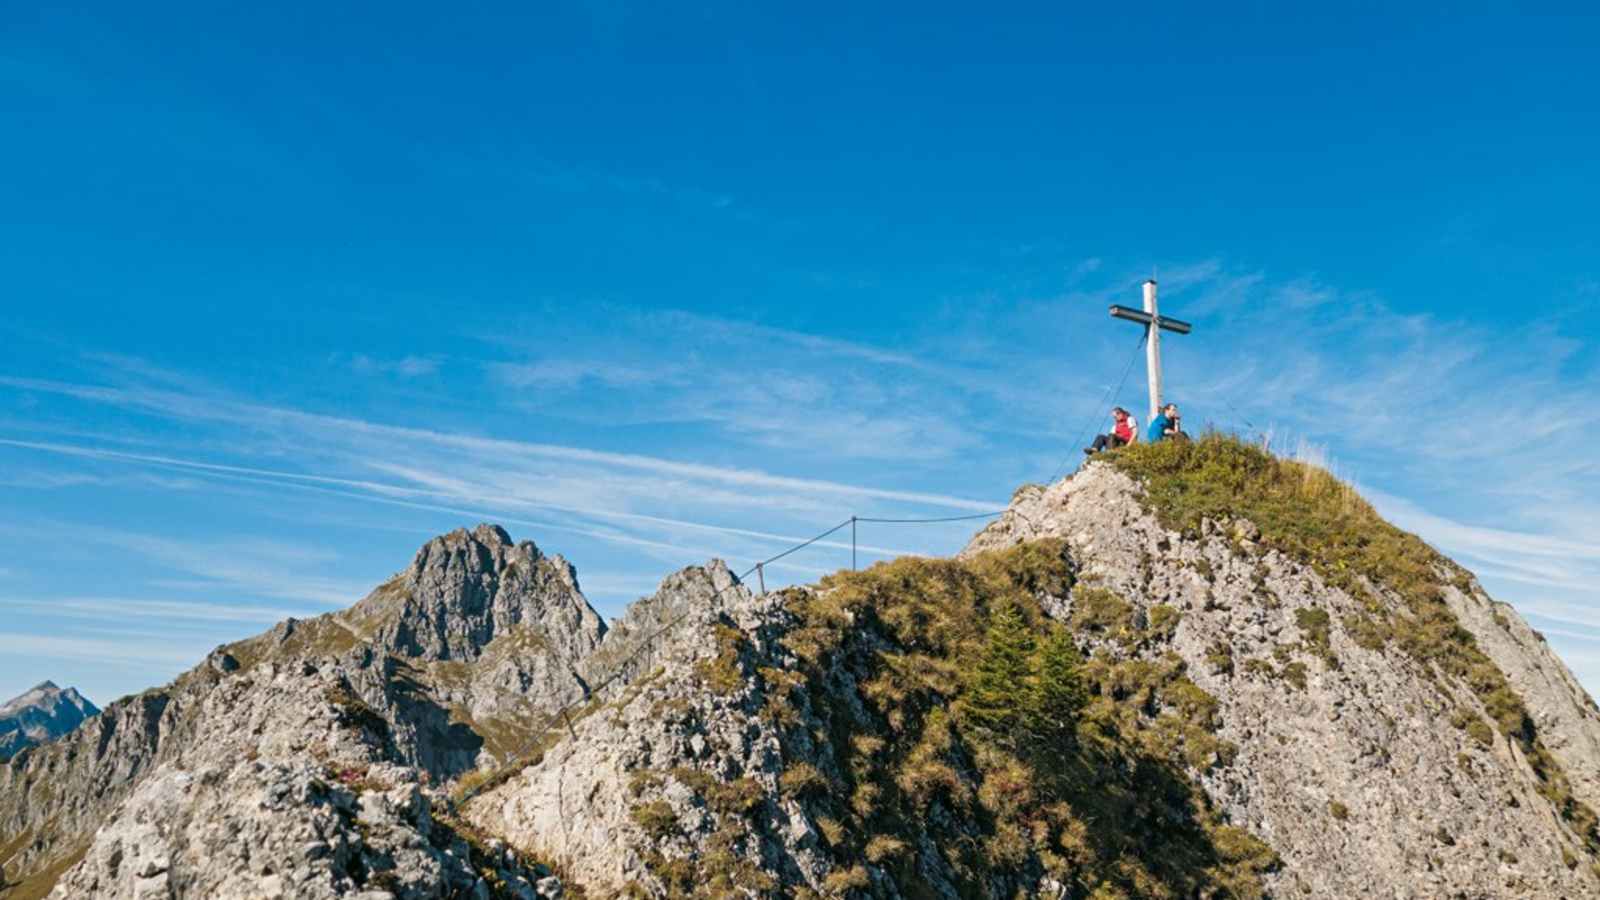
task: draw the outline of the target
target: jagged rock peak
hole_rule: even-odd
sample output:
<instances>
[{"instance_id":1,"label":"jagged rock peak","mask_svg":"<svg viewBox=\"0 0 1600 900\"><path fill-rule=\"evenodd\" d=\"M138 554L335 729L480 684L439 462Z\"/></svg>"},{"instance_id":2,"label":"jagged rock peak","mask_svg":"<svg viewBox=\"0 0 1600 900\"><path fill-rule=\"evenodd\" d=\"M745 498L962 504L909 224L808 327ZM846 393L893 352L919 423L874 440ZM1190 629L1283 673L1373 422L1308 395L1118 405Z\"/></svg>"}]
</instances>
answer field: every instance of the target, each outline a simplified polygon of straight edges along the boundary
<instances>
[{"instance_id":1,"label":"jagged rock peak","mask_svg":"<svg viewBox=\"0 0 1600 900\"><path fill-rule=\"evenodd\" d=\"M503 551L517 546L510 535L501 526L490 523L481 523L470 529L463 527L435 537L427 541L418 551L412 565L413 569L426 568L431 557L468 547L480 548L490 556L503 555ZM532 541L525 541L530 547Z\"/></svg>"},{"instance_id":2,"label":"jagged rock peak","mask_svg":"<svg viewBox=\"0 0 1600 900\"><path fill-rule=\"evenodd\" d=\"M380 646L416 658L474 660L496 637L515 629L532 629L572 660L591 650L606 628L582 594L574 567L561 556L547 556L531 541L515 542L503 528L487 523L432 538L418 550L410 567L378 588L347 614L360 632L372 635Z\"/></svg>"},{"instance_id":3,"label":"jagged rock peak","mask_svg":"<svg viewBox=\"0 0 1600 900\"><path fill-rule=\"evenodd\" d=\"M460 528L428 540L417 552L406 575L413 581L428 571L455 569L466 574L498 574L509 566L521 562L532 566L545 565L573 590L579 590L576 569L560 555L546 556L533 541L515 542L507 531L494 523L481 523L471 529Z\"/></svg>"}]
</instances>

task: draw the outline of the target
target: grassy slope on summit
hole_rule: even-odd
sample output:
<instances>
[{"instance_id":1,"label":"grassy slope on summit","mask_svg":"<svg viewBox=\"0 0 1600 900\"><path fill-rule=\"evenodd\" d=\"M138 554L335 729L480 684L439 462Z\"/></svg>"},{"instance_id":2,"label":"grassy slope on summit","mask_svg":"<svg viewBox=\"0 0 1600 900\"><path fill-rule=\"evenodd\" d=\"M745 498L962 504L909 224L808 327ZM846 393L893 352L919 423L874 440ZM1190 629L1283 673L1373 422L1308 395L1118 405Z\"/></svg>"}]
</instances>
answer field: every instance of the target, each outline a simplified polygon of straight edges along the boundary
<instances>
[{"instance_id":1,"label":"grassy slope on summit","mask_svg":"<svg viewBox=\"0 0 1600 900\"><path fill-rule=\"evenodd\" d=\"M1424 675L1441 684L1466 685L1477 698L1499 732L1520 747L1540 780L1540 792L1583 840L1591 855L1600 854L1600 821L1593 810L1573 797L1566 774L1541 741L1521 698L1448 607L1445 586L1470 587L1470 575L1421 540L1389 524L1349 486L1319 467L1275 457L1258 447L1227 435L1209 434L1195 441L1131 445L1110 455L1115 466L1145 485L1144 501L1169 529L1198 534L1203 520L1250 519L1261 531L1261 543L1312 566L1322 578L1362 601L1365 611L1340 623L1368 650L1393 646L1417 663ZM1477 712L1463 707L1456 724L1484 743L1493 738ZM1374 591L1390 594L1399 604L1385 603Z\"/></svg>"}]
</instances>

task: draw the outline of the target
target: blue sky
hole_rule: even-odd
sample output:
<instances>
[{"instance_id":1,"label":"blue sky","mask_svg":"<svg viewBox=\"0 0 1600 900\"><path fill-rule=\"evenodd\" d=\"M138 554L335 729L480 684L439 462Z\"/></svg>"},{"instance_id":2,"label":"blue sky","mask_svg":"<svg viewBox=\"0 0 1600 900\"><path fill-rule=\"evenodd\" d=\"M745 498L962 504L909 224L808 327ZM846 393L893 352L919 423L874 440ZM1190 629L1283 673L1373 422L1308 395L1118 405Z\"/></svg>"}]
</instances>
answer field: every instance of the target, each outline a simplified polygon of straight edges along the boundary
<instances>
[{"instance_id":1,"label":"blue sky","mask_svg":"<svg viewBox=\"0 0 1600 900\"><path fill-rule=\"evenodd\" d=\"M352 602L407 561L428 535L489 518L573 561L594 604L611 615L674 568L722 555L739 569L849 515L954 516L1002 506L1016 485L1057 471L1135 351L1136 329L1104 315L1157 273L1165 309L1197 327L1164 343L1169 390L1192 422L1272 434L1275 445L1324 459L1395 519L1463 561L1543 631L1594 692L1600 685L1600 469L1587 408L1600 385L1597 26L1593 13L1248 7L1008 7L701 4L671 11L623 3L344 6L283 4L254 11L185 4L13 7L0 21L0 605L0 698L48 677L103 702L168 679L218 643ZM864 556L958 549L971 525L862 528ZM825 543L789 558L772 580L807 580L848 562L848 549ZM1143 408L1137 368L1118 399Z\"/></svg>"}]
</instances>

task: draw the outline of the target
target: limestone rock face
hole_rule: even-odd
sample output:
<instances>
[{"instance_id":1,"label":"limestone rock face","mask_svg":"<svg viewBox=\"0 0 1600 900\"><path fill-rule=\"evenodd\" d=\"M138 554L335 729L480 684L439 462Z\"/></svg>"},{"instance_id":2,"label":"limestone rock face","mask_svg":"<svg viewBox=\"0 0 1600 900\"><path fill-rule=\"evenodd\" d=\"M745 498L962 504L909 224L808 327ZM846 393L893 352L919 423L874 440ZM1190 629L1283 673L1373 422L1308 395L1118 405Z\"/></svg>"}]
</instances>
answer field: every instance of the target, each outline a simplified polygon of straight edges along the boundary
<instances>
[{"instance_id":1,"label":"limestone rock face","mask_svg":"<svg viewBox=\"0 0 1600 900\"><path fill-rule=\"evenodd\" d=\"M559 859L577 883L608 887L650 882L646 859L656 841L635 813L644 799L655 798L659 811L681 822L685 853L706 851L719 817L695 796L707 784L738 784L761 809L755 828L741 838L735 852L756 872L771 872L776 880L793 885L818 884L831 868L817 850L816 830L797 805L780 797L777 781L785 766L775 729L759 715L760 697L749 676L762 664L780 664L784 652L776 642L786 620L778 597L755 598L719 561L707 567L691 567L667 578L657 593L633 605L585 667L596 680L616 675L573 726L572 732L513 778L466 805L465 815L480 828L547 858ZM728 667L717 689L707 690L704 668L720 662ZM754 639L734 652L725 642L736 633Z\"/></svg>"},{"instance_id":2,"label":"limestone rock face","mask_svg":"<svg viewBox=\"0 0 1600 900\"><path fill-rule=\"evenodd\" d=\"M52 898L100 897L133 900L152 897L305 898L424 896L470 896L486 891L491 879L506 896L537 897L536 883L549 872L520 864L512 854L476 848L432 812L437 799L415 782L415 769L385 766L368 767L346 785L313 764L238 760L229 765L188 770L165 765L151 773L98 831L87 855L56 886Z\"/></svg>"},{"instance_id":3,"label":"limestone rock face","mask_svg":"<svg viewBox=\"0 0 1600 900\"><path fill-rule=\"evenodd\" d=\"M370 596L352 611L355 617L378 621L370 636L373 643L411 659L475 661L496 638L520 629L538 633L561 658L575 660L592 650L606 628L582 596L574 568L559 556L545 557L531 541L516 545L499 526L481 525L471 531L461 530L431 540L419 550L411 566L399 580L398 596Z\"/></svg>"}]
</instances>

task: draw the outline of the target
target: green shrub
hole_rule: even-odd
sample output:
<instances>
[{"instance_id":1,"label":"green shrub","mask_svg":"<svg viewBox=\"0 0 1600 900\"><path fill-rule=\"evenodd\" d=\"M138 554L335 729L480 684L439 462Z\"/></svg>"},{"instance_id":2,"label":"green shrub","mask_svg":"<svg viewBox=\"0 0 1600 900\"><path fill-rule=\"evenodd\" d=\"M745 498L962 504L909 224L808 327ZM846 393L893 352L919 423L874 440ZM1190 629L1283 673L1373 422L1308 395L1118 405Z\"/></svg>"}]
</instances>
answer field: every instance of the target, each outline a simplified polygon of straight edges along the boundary
<instances>
[{"instance_id":1,"label":"green shrub","mask_svg":"<svg viewBox=\"0 0 1600 900\"><path fill-rule=\"evenodd\" d=\"M737 815L749 815L765 803L766 791L759 781L749 776L745 776L730 782L713 785L706 793L706 798L711 808L719 813Z\"/></svg>"},{"instance_id":2,"label":"green shrub","mask_svg":"<svg viewBox=\"0 0 1600 900\"><path fill-rule=\"evenodd\" d=\"M1308 647L1320 656L1327 658L1331 655L1331 621L1327 611L1319 608L1310 607L1297 609L1295 613L1296 622Z\"/></svg>"},{"instance_id":3,"label":"green shrub","mask_svg":"<svg viewBox=\"0 0 1600 900\"><path fill-rule=\"evenodd\" d=\"M1231 644L1223 640L1218 640L1209 647L1205 656L1205 660L1212 674L1231 676L1234 670L1234 658Z\"/></svg>"},{"instance_id":4,"label":"green shrub","mask_svg":"<svg viewBox=\"0 0 1600 900\"><path fill-rule=\"evenodd\" d=\"M1135 620L1135 609L1132 604L1108 589L1080 583L1074 590L1069 625L1074 631L1104 636L1123 644L1131 645L1137 642L1139 635Z\"/></svg>"},{"instance_id":5,"label":"green shrub","mask_svg":"<svg viewBox=\"0 0 1600 900\"><path fill-rule=\"evenodd\" d=\"M695 666L696 675L715 693L724 696L734 693L745 685L745 677L740 662L743 649L748 643L741 630L725 623L718 623L713 626L719 652L714 658L697 662Z\"/></svg>"},{"instance_id":6,"label":"green shrub","mask_svg":"<svg viewBox=\"0 0 1600 900\"><path fill-rule=\"evenodd\" d=\"M867 844L864 850L864 855L868 861L876 865L884 863L889 860L903 856L908 850L908 845L902 840L886 834L881 834L873 837Z\"/></svg>"},{"instance_id":7,"label":"green shrub","mask_svg":"<svg viewBox=\"0 0 1600 900\"><path fill-rule=\"evenodd\" d=\"M664 800L657 800L632 807L631 816L634 822L652 839L661 840L675 833L678 826L677 816L670 803Z\"/></svg>"},{"instance_id":8,"label":"green shrub","mask_svg":"<svg viewBox=\"0 0 1600 900\"><path fill-rule=\"evenodd\" d=\"M1474 741L1485 747L1492 746L1494 732L1481 716L1474 712L1463 708L1459 708L1452 714L1451 722L1454 726L1466 732Z\"/></svg>"},{"instance_id":9,"label":"green shrub","mask_svg":"<svg viewBox=\"0 0 1600 900\"><path fill-rule=\"evenodd\" d=\"M1365 649L1375 651L1383 649L1391 638L1391 630L1386 619L1372 614L1366 615L1347 615L1341 620L1346 631L1357 645Z\"/></svg>"},{"instance_id":10,"label":"green shrub","mask_svg":"<svg viewBox=\"0 0 1600 900\"><path fill-rule=\"evenodd\" d=\"M1053 628L1040 645L1034 659L1032 691L1027 700L1028 729L1035 738L1049 742L1069 741L1075 733L1078 716L1087 702L1087 692L1081 673L1083 659L1070 634L1065 629Z\"/></svg>"},{"instance_id":11,"label":"green shrub","mask_svg":"<svg viewBox=\"0 0 1600 900\"><path fill-rule=\"evenodd\" d=\"M828 789L828 782L815 765L803 761L785 770L779 778L780 789L787 796L800 798L822 794Z\"/></svg>"},{"instance_id":12,"label":"green shrub","mask_svg":"<svg viewBox=\"0 0 1600 900\"><path fill-rule=\"evenodd\" d=\"M965 720L998 736L1013 735L1023 722L1027 712L1035 646L1028 623L1015 602L1001 601L992 611L987 625L985 647L971 671L960 708Z\"/></svg>"},{"instance_id":13,"label":"green shrub","mask_svg":"<svg viewBox=\"0 0 1600 900\"><path fill-rule=\"evenodd\" d=\"M828 845L832 847L841 847L845 845L847 836L844 824L837 819L824 815L817 817L816 824L819 831Z\"/></svg>"},{"instance_id":14,"label":"green shrub","mask_svg":"<svg viewBox=\"0 0 1600 900\"><path fill-rule=\"evenodd\" d=\"M1307 686L1307 670L1305 665L1297 660L1283 666L1279 671L1279 676L1298 690L1305 690Z\"/></svg>"},{"instance_id":15,"label":"green shrub","mask_svg":"<svg viewBox=\"0 0 1600 900\"><path fill-rule=\"evenodd\" d=\"M1182 612L1175 607L1165 604L1156 604L1150 608L1148 618L1147 639L1166 642L1172 638L1182 617Z\"/></svg>"},{"instance_id":16,"label":"green shrub","mask_svg":"<svg viewBox=\"0 0 1600 900\"><path fill-rule=\"evenodd\" d=\"M847 869L837 870L829 874L824 880L823 887L828 893L836 895L844 895L853 890L866 889L871 883L869 875L863 866L857 865Z\"/></svg>"}]
</instances>

